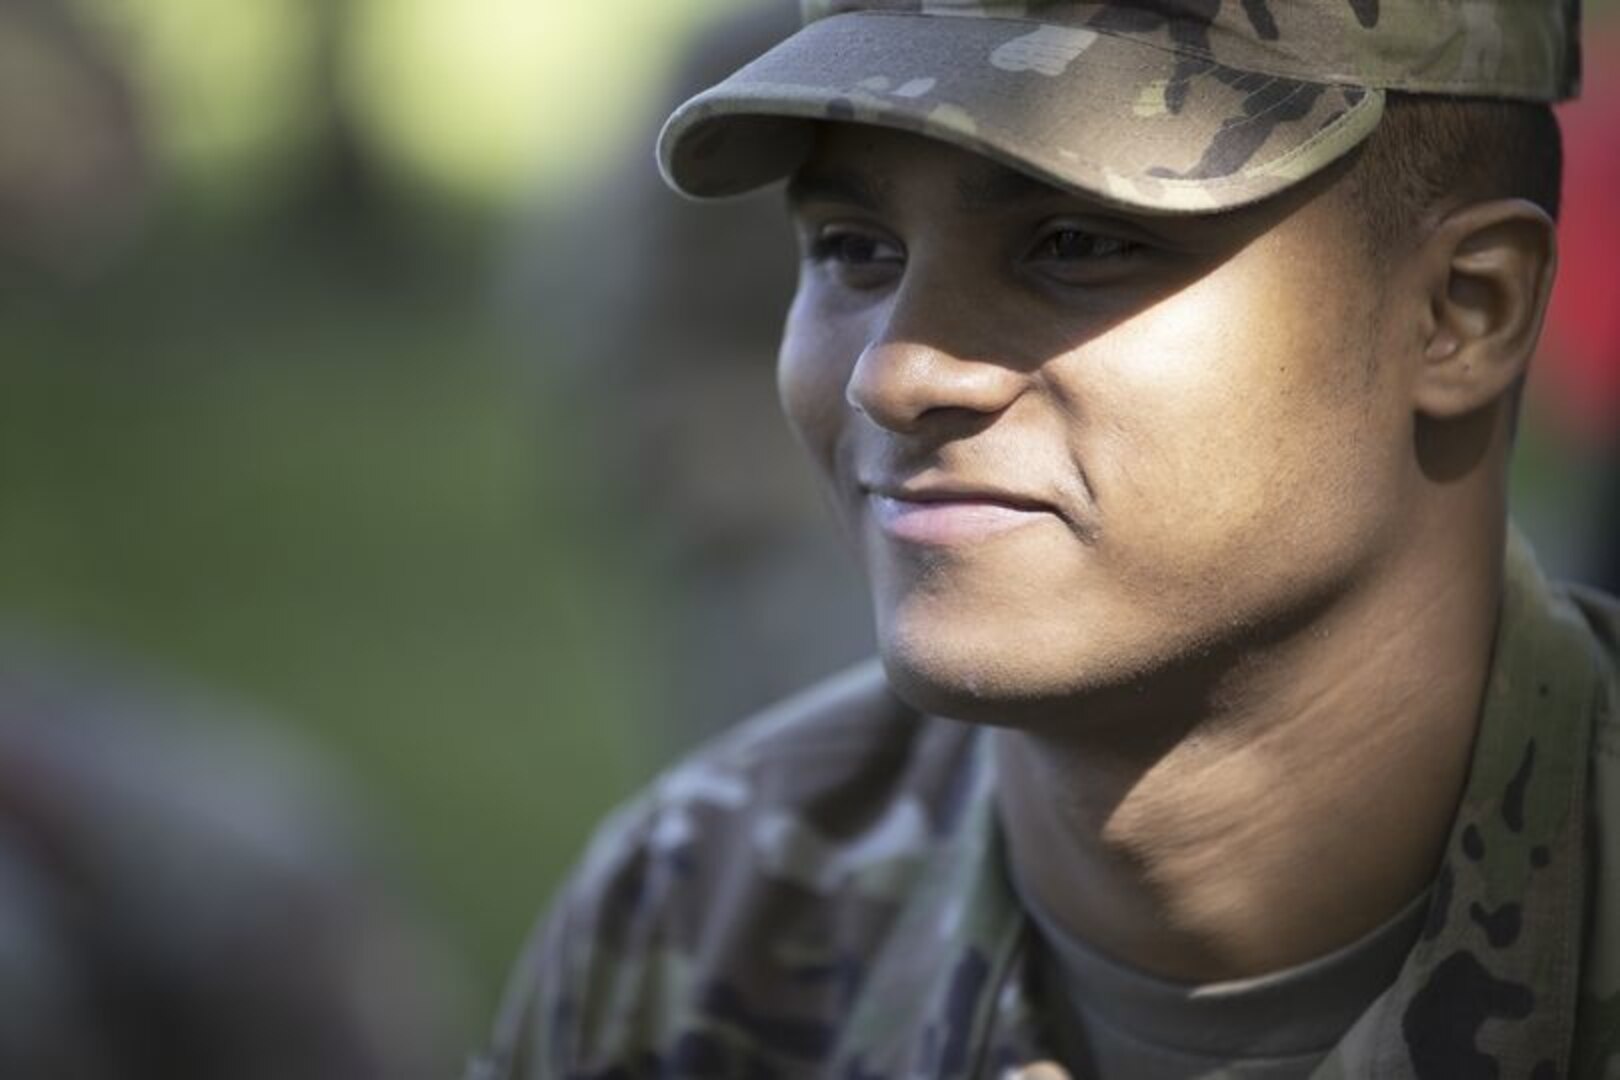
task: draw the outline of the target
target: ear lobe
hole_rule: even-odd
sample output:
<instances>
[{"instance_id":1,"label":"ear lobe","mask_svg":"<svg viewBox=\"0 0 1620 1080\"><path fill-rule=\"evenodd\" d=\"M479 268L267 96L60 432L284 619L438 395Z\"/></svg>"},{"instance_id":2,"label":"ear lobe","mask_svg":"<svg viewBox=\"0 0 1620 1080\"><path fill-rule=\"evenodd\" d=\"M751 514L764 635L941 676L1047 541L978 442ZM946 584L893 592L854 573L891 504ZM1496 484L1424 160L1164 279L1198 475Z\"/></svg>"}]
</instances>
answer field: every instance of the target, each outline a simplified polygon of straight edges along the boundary
<instances>
[{"instance_id":1,"label":"ear lobe","mask_svg":"<svg viewBox=\"0 0 1620 1080\"><path fill-rule=\"evenodd\" d=\"M1428 237L1419 256L1433 269L1427 275L1432 316L1415 390L1417 411L1438 419L1465 415L1501 399L1524 375L1538 340L1556 265L1555 225L1543 209L1525 200L1512 199L1468 205L1447 216Z\"/></svg>"}]
</instances>

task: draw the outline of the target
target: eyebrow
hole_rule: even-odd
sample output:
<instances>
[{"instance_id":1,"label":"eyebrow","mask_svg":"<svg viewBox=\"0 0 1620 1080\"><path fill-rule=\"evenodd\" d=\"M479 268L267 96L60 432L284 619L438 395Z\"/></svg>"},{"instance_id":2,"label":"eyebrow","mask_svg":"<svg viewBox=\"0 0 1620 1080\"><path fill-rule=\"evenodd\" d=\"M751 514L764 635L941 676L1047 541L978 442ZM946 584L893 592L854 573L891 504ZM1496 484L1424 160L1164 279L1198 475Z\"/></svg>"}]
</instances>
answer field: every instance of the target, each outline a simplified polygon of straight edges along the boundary
<instances>
[{"instance_id":1,"label":"eyebrow","mask_svg":"<svg viewBox=\"0 0 1620 1080\"><path fill-rule=\"evenodd\" d=\"M959 178L956 185L958 198L963 208L971 212L984 213L1030 203L1065 197L1066 193L1050 184L1003 166L992 165L984 169L976 170Z\"/></svg>"},{"instance_id":2,"label":"eyebrow","mask_svg":"<svg viewBox=\"0 0 1620 1080\"><path fill-rule=\"evenodd\" d=\"M786 195L789 206L797 208L812 203L843 203L873 212L879 212L888 206L887 184L876 183L865 175L850 170L826 170L807 167L794 174L786 187Z\"/></svg>"}]
</instances>

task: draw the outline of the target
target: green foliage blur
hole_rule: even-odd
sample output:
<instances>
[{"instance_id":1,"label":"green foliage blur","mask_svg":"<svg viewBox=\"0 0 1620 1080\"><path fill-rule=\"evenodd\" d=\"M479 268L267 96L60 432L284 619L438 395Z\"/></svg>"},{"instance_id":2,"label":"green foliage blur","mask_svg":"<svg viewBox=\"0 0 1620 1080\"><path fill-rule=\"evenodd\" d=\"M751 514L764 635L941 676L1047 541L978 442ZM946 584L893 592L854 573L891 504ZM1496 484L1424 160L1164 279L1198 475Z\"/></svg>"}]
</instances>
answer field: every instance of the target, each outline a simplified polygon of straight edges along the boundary
<instances>
[{"instance_id":1,"label":"green foliage blur","mask_svg":"<svg viewBox=\"0 0 1620 1080\"><path fill-rule=\"evenodd\" d=\"M636 125L681 41L720 3L606 5L496 0L7 0L0 20L0 623L69 649L104 650L178 682L210 686L284 721L337 759L390 830L402 870L473 971L481 1024L527 927L596 819L651 769L636 631L647 597L614 554L630 523L608 519L579 438L585 418L547 390L548 348L498 316L492 281L535 208L565 204Z\"/></svg>"}]
</instances>

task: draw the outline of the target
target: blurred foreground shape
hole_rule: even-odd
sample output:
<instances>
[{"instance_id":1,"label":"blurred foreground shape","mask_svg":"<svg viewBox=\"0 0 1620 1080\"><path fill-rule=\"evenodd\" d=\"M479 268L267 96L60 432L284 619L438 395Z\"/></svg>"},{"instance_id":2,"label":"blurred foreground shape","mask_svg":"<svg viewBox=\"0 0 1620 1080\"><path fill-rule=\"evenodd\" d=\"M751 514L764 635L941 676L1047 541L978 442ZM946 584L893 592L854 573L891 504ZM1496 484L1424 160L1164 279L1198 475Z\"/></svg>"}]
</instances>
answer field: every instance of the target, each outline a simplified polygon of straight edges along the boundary
<instances>
[{"instance_id":1,"label":"blurred foreground shape","mask_svg":"<svg viewBox=\"0 0 1620 1080\"><path fill-rule=\"evenodd\" d=\"M0 652L0 1003L0 1076L30 1080L426 1080L451 1059L452 1020L465 1008L465 979L398 896L398 884L377 865L375 841L322 763L267 727L80 662L67 663L8 638Z\"/></svg>"}]
</instances>

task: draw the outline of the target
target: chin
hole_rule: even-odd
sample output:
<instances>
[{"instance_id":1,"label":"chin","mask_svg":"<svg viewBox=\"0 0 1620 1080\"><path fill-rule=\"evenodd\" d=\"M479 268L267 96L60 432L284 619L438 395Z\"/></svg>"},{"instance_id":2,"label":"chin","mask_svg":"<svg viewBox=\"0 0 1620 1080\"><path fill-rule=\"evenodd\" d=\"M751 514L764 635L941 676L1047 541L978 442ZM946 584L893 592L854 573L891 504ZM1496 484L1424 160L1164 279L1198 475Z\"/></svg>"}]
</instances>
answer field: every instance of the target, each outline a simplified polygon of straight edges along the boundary
<instances>
[{"instance_id":1,"label":"chin","mask_svg":"<svg viewBox=\"0 0 1620 1080\"><path fill-rule=\"evenodd\" d=\"M879 627L880 652L891 685L900 698L921 712L977 724L1019 727L1031 724L1056 705L1072 705L1105 678L1094 659L1072 641L1048 648L1030 647L1030 642L1051 641L1051 637L1015 627L999 628L977 620L968 631L961 624L932 628L916 621Z\"/></svg>"},{"instance_id":2,"label":"chin","mask_svg":"<svg viewBox=\"0 0 1620 1080\"><path fill-rule=\"evenodd\" d=\"M944 597L909 596L878 614L878 642L889 681L899 698L924 713L987 726L1027 729L1073 724L1077 716L1135 716L1152 701L1186 689L1196 692L1201 668L1213 657L1208 643L1190 636L1198 622L1185 611L1147 613L1128 603L1109 603L1110 597L1094 594L1087 603L1049 606L943 603Z\"/></svg>"}]
</instances>

